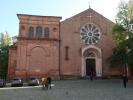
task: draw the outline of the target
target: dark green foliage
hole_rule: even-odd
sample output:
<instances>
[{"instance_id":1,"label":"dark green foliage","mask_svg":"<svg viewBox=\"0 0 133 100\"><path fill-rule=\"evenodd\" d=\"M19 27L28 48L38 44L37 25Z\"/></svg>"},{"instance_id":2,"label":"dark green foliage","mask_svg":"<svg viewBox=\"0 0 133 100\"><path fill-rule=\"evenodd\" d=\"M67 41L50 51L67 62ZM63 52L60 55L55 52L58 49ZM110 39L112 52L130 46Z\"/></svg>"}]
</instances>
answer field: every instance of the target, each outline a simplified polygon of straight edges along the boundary
<instances>
[{"instance_id":1,"label":"dark green foliage","mask_svg":"<svg viewBox=\"0 0 133 100\"><path fill-rule=\"evenodd\" d=\"M5 47L1 47L0 50L0 76L6 76L7 72L8 60L8 51L9 47L7 46L3 46Z\"/></svg>"},{"instance_id":2,"label":"dark green foliage","mask_svg":"<svg viewBox=\"0 0 133 100\"><path fill-rule=\"evenodd\" d=\"M113 32L113 36L117 46L119 46L119 44L120 44L124 41L126 40L127 34L124 33L126 33L126 29L122 26L116 23L116 24L113 25L113 30L112 28Z\"/></svg>"},{"instance_id":3,"label":"dark green foliage","mask_svg":"<svg viewBox=\"0 0 133 100\"><path fill-rule=\"evenodd\" d=\"M10 45L9 48L16 48L18 47L14 44L15 45Z\"/></svg>"},{"instance_id":4,"label":"dark green foliage","mask_svg":"<svg viewBox=\"0 0 133 100\"><path fill-rule=\"evenodd\" d=\"M122 32L126 31L124 27L123 29L123 26L116 23L116 24L113 25L113 32L114 34L118 32L119 33L124 33Z\"/></svg>"},{"instance_id":5,"label":"dark green foliage","mask_svg":"<svg viewBox=\"0 0 133 100\"><path fill-rule=\"evenodd\" d=\"M112 29L113 29L113 36L116 43L116 47L113 51L113 55L107 60L109 61L111 66L114 67L122 66L122 67L126 66L127 63L128 65L128 67L133 67L133 34L130 30L129 27L129 23L130 25L133 18L131 17L133 14L133 10L130 9L133 8L133 2L132 4L130 3L121 2L121 3L118 8L119 8L119 10L117 14L117 16L116 25L115 23Z\"/></svg>"},{"instance_id":6,"label":"dark green foliage","mask_svg":"<svg viewBox=\"0 0 133 100\"><path fill-rule=\"evenodd\" d=\"M7 73L8 63L8 51L11 44L11 39L8 34L8 33L3 34L2 32L0 35L1 35L0 42L0 77L6 77Z\"/></svg>"},{"instance_id":7,"label":"dark green foliage","mask_svg":"<svg viewBox=\"0 0 133 100\"><path fill-rule=\"evenodd\" d=\"M126 54L125 50L115 48L113 51L113 55L107 60L109 61L111 66L114 67L119 67L123 66L126 62Z\"/></svg>"}]
</instances>

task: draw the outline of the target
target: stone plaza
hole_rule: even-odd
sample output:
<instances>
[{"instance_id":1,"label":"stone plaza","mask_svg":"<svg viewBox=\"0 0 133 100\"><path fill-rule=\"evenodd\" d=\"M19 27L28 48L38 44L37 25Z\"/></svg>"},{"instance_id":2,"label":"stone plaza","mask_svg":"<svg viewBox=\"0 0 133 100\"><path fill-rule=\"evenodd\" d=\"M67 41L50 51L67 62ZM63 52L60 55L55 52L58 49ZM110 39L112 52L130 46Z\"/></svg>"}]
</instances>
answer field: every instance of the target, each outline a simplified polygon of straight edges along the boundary
<instances>
[{"instance_id":1,"label":"stone plaza","mask_svg":"<svg viewBox=\"0 0 133 100\"><path fill-rule=\"evenodd\" d=\"M122 84L122 80L118 79L105 79L103 80L96 80L92 81L88 80L67 80L53 81L52 84L53 84L52 89L48 90L42 90L42 86L32 87L25 86L23 87L10 87L0 88L0 100L133 100L133 84L129 81L127 85L127 88L124 88Z\"/></svg>"}]
</instances>

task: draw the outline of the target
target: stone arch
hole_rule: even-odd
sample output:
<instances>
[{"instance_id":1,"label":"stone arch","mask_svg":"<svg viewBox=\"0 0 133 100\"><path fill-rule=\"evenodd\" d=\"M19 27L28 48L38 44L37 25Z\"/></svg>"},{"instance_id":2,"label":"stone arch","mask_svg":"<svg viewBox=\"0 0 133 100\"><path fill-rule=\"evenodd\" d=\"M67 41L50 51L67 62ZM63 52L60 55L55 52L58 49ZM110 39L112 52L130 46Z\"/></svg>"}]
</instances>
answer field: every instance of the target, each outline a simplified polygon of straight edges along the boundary
<instances>
[{"instance_id":1,"label":"stone arch","mask_svg":"<svg viewBox=\"0 0 133 100\"><path fill-rule=\"evenodd\" d=\"M46 72L47 71L47 67L45 66L47 61L46 57L46 53L44 48L40 46L35 46L37 47L33 47L30 52L29 61L29 69L28 69L30 73L31 74L35 74L41 72Z\"/></svg>"},{"instance_id":2,"label":"stone arch","mask_svg":"<svg viewBox=\"0 0 133 100\"><path fill-rule=\"evenodd\" d=\"M44 49L42 50L45 52L46 52L45 48L39 45L37 45L35 46L30 49L30 53L31 53L33 49L38 48Z\"/></svg>"},{"instance_id":3,"label":"stone arch","mask_svg":"<svg viewBox=\"0 0 133 100\"><path fill-rule=\"evenodd\" d=\"M102 58L101 49L95 46L91 45L89 46L88 46L82 49L82 70L81 74L83 77L87 75L86 72L86 60L89 59L95 59L95 63L96 77L101 77L102 75ZM90 56L92 52L93 56ZM88 55L85 55L86 54Z\"/></svg>"}]
</instances>

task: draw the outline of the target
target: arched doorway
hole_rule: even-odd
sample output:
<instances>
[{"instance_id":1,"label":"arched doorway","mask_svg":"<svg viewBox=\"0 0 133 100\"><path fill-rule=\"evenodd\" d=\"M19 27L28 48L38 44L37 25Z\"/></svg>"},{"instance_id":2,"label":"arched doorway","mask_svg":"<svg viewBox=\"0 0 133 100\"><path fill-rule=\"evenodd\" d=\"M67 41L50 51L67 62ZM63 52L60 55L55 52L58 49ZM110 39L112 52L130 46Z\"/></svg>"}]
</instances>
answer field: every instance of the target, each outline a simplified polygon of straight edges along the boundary
<instances>
[{"instance_id":1,"label":"arched doorway","mask_svg":"<svg viewBox=\"0 0 133 100\"><path fill-rule=\"evenodd\" d=\"M83 77L85 76L89 76L91 72L97 77L101 77L102 75L102 60L101 53L101 49L98 48L94 46L89 46L87 47L82 49L82 73L81 73Z\"/></svg>"},{"instance_id":2,"label":"arched doorway","mask_svg":"<svg viewBox=\"0 0 133 100\"><path fill-rule=\"evenodd\" d=\"M86 61L86 76L90 76L91 74L92 72L95 77L96 73L96 63L94 58L87 58Z\"/></svg>"}]
</instances>

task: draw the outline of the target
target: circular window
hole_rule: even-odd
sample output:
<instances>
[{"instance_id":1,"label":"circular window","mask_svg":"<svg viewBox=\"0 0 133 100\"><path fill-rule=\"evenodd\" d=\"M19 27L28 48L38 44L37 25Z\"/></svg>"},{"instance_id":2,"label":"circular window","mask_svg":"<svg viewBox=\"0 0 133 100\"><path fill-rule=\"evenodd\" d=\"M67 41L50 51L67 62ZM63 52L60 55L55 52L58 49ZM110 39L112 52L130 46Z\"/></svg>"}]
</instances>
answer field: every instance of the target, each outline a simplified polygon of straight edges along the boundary
<instances>
[{"instance_id":1,"label":"circular window","mask_svg":"<svg viewBox=\"0 0 133 100\"><path fill-rule=\"evenodd\" d=\"M87 24L83 26L82 26L80 30L80 36L82 41L87 44L94 44L98 42L101 36L101 34L99 28L98 28L93 24Z\"/></svg>"}]
</instances>

